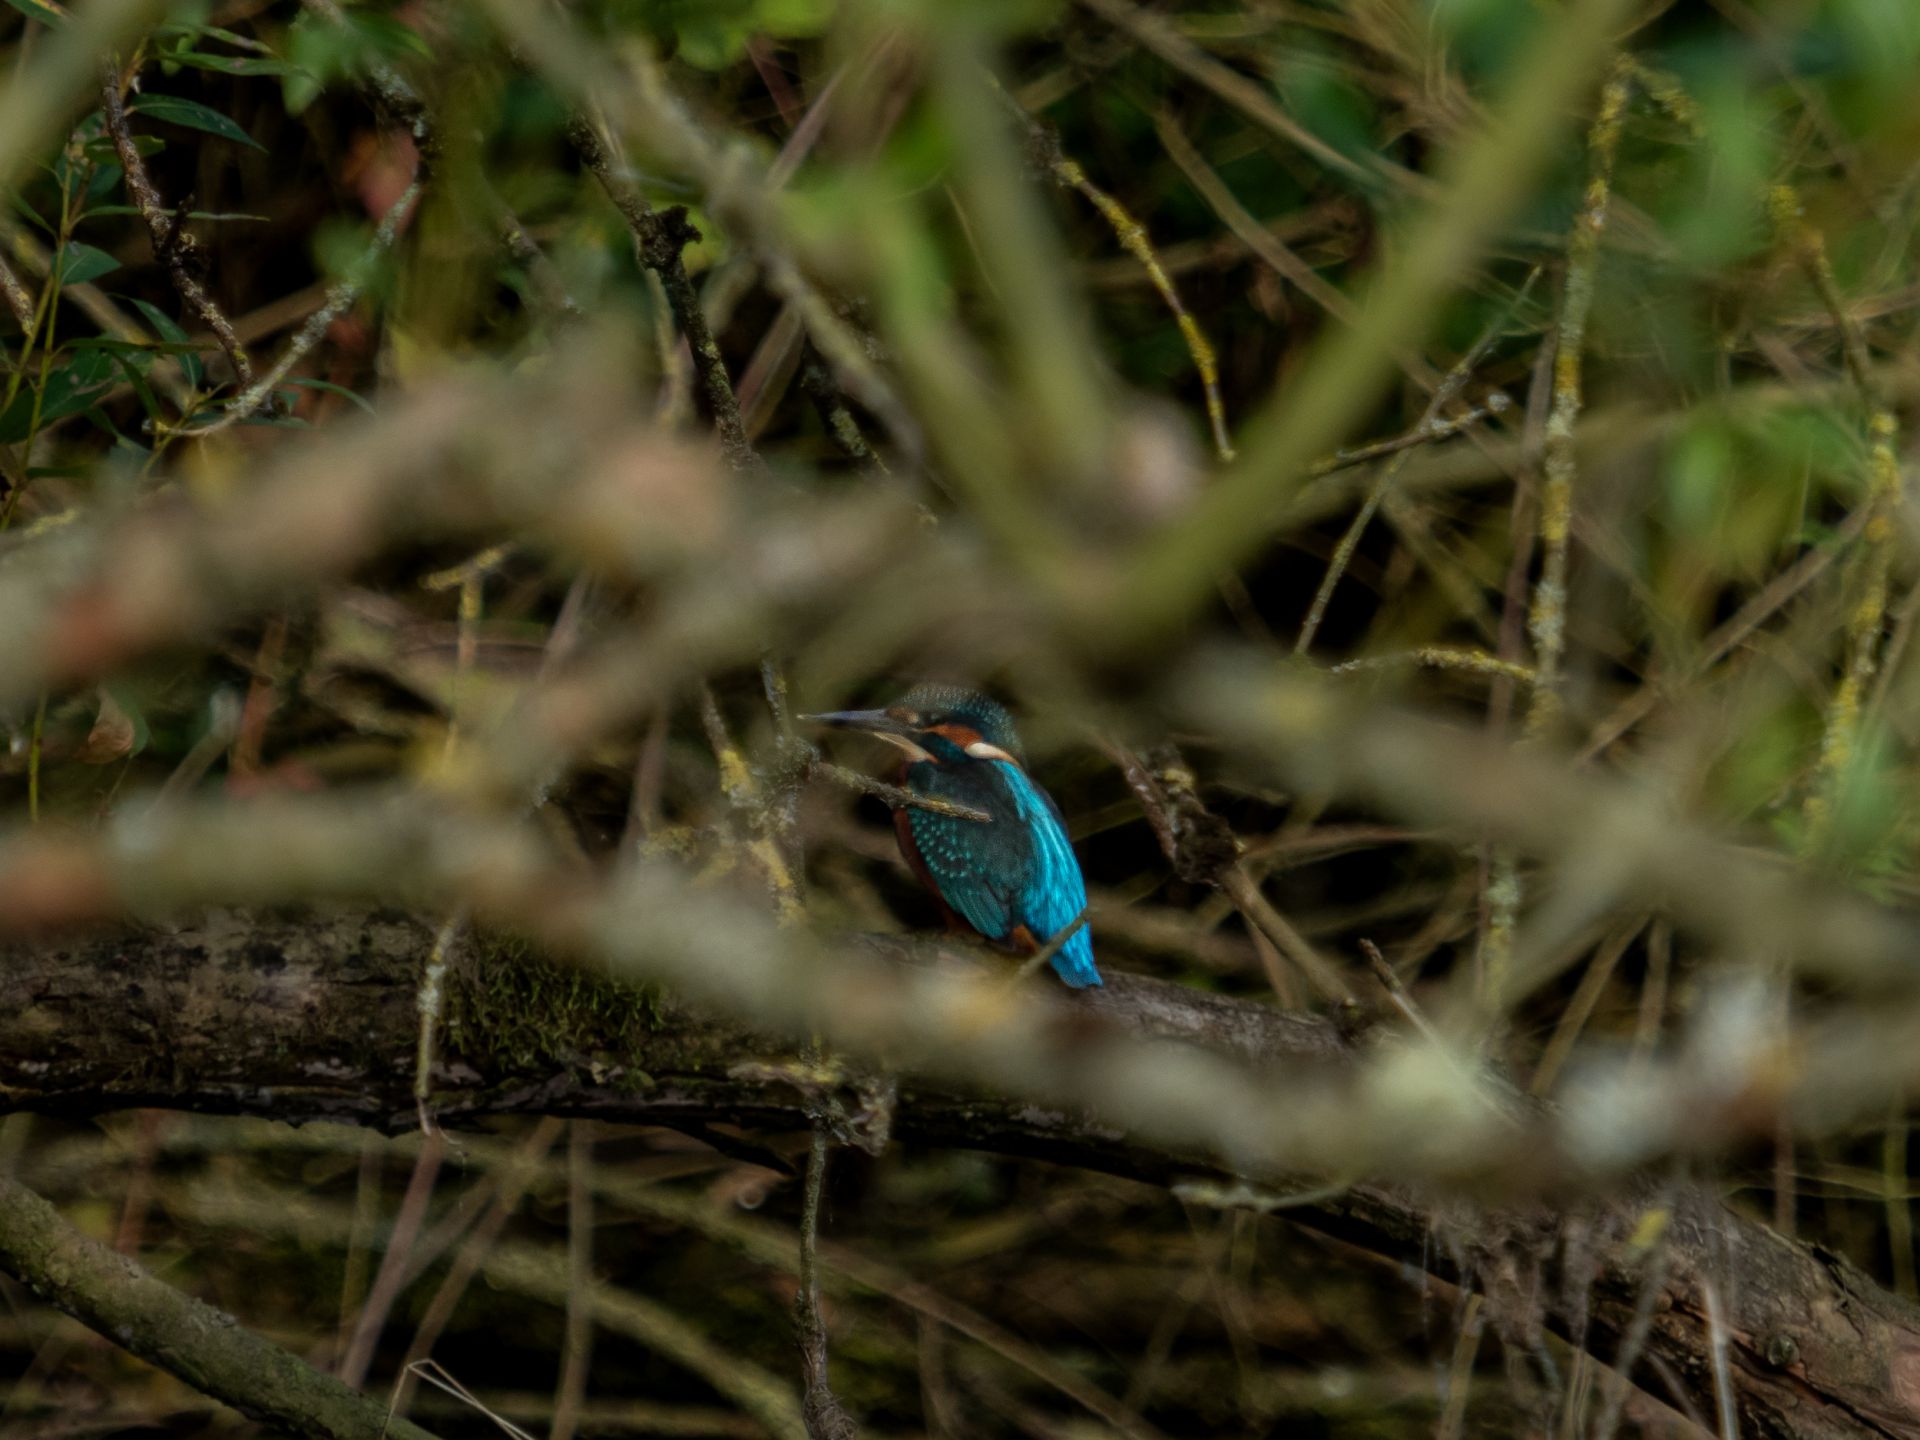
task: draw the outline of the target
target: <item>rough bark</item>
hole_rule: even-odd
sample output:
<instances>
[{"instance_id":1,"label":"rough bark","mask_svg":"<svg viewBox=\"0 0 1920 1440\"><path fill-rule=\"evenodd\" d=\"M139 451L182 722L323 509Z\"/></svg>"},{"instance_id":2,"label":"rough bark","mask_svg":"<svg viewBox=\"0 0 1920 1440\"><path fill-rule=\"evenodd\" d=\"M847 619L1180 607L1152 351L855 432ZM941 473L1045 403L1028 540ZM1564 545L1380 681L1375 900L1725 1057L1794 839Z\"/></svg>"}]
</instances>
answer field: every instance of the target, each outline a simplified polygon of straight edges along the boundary
<instances>
[{"instance_id":1,"label":"rough bark","mask_svg":"<svg viewBox=\"0 0 1920 1440\"><path fill-rule=\"evenodd\" d=\"M236 1323L229 1316L172 1288L121 1254L74 1231L45 1200L11 1179L0 1175L0 1265L48 1303L209 1396L231 1404L243 1414L303 1440L435 1440L429 1431L389 1413L387 1407Z\"/></svg>"},{"instance_id":2,"label":"rough bark","mask_svg":"<svg viewBox=\"0 0 1920 1440\"><path fill-rule=\"evenodd\" d=\"M1639 1313L1647 1331L1631 1372L1651 1386L1649 1359L1705 1414L1715 1409L1707 1287L1727 1318L1730 1378L1744 1434L1781 1437L1920 1436L1920 1313L1838 1257L1793 1243L1689 1190L1647 1182L1610 1196L1519 1207L1364 1183L1292 1197L1287 1218L1482 1289L1510 1342L1526 1345L1551 1330L1614 1365ZM354 1123L393 1132L414 1126L415 980L432 940L432 923L394 912L264 914L218 912L193 924L6 951L0 962L0 1105L74 1115L135 1106ZM648 993L622 990L502 945L486 945L453 983L433 1109L446 1125L500 1112L587 1115L634 1123L804 1127L823 1097L797 1089L792 1046ZM879 1087L851 1078L830 1098L853 1123L921 1140L1082 1166L1162 1184L1198 1183L1222 1203L1260 1205L1271 1196L1221 1176L1201 1159L1142 1144L1094 1118L929 1082L906 1071L890 1106ZM1257 1061L1342 1066L1350 1047L1330 1024L1162 982L1117 975L1088 1002L1099 1013L1147 1034L1206 1045ZM903 943L870 938L856 942L908 955Z\"/></svg>"}]
</instances>

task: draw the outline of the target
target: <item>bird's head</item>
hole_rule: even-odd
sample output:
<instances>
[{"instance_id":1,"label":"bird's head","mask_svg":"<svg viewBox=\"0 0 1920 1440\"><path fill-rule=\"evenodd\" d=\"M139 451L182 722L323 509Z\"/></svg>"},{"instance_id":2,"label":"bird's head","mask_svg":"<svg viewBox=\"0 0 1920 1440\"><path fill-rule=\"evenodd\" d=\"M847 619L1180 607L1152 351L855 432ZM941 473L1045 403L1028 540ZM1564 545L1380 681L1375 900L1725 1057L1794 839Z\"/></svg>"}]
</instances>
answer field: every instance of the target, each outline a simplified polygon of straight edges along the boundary
<instances>
[{"instance_id":1,"label":"bird's head","mask_svg":"<svg viewBox=\"0 0 1920 1440\"><path fill-rule=\"evenodd\" d=\"M907 752L910 760L949 764L969 760L1000 761L1024 767L1024 757L1009 712L987 696L965 688L924 683L883 709L831 712L800 717L810 721L873 734Z\"/></svg>"}]
</instances>

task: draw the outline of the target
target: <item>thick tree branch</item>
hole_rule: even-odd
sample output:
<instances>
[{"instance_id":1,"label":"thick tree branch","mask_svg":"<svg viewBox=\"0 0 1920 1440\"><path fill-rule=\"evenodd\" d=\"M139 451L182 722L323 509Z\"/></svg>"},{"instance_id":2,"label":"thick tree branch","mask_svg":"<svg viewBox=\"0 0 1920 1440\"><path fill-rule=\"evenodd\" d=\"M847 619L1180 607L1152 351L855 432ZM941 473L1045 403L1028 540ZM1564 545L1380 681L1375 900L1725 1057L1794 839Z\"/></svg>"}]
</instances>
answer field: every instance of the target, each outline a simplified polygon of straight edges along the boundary
<instances>
[{"instance_id":1,"label":"thick tree branch","mask_svg":"<svg viewBox=\"0 0 1920 1440\"><path fill-rule=\"evenodd\" d=\"M1399 1186L1361 1184L1294 1197L1288 1217L1371 1250L1472 1280L1488 1294L1495 1322L1519 1335L1551 1327L1612 1364L1641 1304L1643 1280L1659 1275L1643 1354L1673 1371L1703 1407L1711 1405L1705 1281L1738 1274L1730 1301L1731 1370L1744 1433L1767 1436L1920 1436L1920 1314L1836 1257L1793 1244L1701 1197L1640 1185L1610 1200L1520 1207L1440 1202ZM140 1104L297 1120L331 1118L396 1131L412 1127L413 988L432 924L390 911L299 916L220 913L188 928L102 936L62 947L14 948L0 962L0 1095L9 1105L77 1115ZM715 1121L803 1127L811 1097L793 1084L792 1047L660 997L557 971L511 947L493 946L452 987L447 1048L435 1080L436 1112L449 1126L490 1112L567 1114L683 1126ZM1028 1100L990 1095L903 1073L894 1132L925 1141L1050 1160L1181 1187L1190 1198L1261 1208L1278 1197L1222 1176L1202 1159ZM1161 982L1120 976L1087 1003L1087 1017L1263 1063L1345 1068L1350 1047L1324 1023ZM904 961L916 952L898 940L854 942Z\"/></svg>"},{"instance_id":2,"label":"thick tree branch","mask_svg":"<svg viewBox=\"0 0 1920 1440\"><path fill-rule=\"evenodd\" d=\"M180 1378L193 1388L287 1434L319 1440L433 1440L431 1434L401 1417L390 1416L387 1407L249 1330L214 1308L174 1290L120 1253L73 1230L49 1203L16 1181L0 1175L0 1266L42 1299L130 1351Z\"/></svg>"}]
</instances>

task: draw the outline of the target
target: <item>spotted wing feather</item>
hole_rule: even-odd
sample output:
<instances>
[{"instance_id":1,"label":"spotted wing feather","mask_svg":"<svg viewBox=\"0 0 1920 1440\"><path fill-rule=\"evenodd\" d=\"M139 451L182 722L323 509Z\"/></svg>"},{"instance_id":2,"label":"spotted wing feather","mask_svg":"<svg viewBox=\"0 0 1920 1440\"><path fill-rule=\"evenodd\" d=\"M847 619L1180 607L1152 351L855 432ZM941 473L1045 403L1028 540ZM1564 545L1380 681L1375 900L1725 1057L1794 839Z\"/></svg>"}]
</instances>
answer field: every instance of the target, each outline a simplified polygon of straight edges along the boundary
<instances>
[{"instance_id":1,"label":"spotted wing feather","mask_svg":"<svg viewBox=\"0 0 1920 1440\"><path fill-rule=\"evenodd\" d=\"M956 771L927 763L911 767L909 782L915 790L986 811L997 818L983 823L919 808L910 811L907 823L921 862L943 900L972 927L993 940L1006 940L1023 926L1042 946L1074 922L1086 906L1084 882L1058 811L1051 799L1015 765L992 761ZM1078 987L1101 984L1087 928L1082 924L1052 958L1053 968L1068 985Z\"/></svg>"},{"instance_id":2,"label":"spotted wing feather","mask_svg":"<svg viewBox=\"0 0 1920 1440\"><path fill-rule=\"evenodd\" d=\"M1018 910L1023 878L1033 865L1032 839L1024 827L1005 819L981 822L917 808L908 811L908 825L921 863L942 899L979 933L993 940L1005 940L1022 921ZM915 765L912 779L915 790L964 805L975 805L981 797L967 798L966 787L954 784L947 773L934 765Z\"/></svg>"}]
</instances>

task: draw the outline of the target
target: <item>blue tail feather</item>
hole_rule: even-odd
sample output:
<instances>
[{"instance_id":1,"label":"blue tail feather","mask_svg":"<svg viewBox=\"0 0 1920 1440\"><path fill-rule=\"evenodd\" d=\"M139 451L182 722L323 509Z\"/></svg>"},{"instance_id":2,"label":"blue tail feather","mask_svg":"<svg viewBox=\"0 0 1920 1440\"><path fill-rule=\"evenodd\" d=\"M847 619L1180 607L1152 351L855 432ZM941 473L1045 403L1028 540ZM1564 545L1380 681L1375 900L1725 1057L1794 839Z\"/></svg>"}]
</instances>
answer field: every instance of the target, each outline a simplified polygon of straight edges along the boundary
<instances>
[{"instance_id":1,"label":"blue tail feather","mask_svg":"<svg viewBox=\"0 0 1920 1440\"><path fill-rule=\"evenodd\" d=\"M1033 868L1020 899L1020 919L1043 944L1078 919L1087 904L1084 880L1056 808L1051 801L1017 766L1007 765L1004 772L1021 817L1033 838ZM1051 960L1052 969L1072 989L1100 985L1102 981L1095 964L1089 927L1082 923Z\"/></svg>"},{"instance_id":2,"label":"blue tail feather","mask_svg":"<svg viewBox=\"0 0 1920 1440\"><path fill-rule=\"evenodd\" d=\"M1073 989L1102 986L1103 981L1096 967L1088 929L1084 925L1075 932L1053 957L1050 963L1063 982Z\"/></svg>"}]
</instances>

